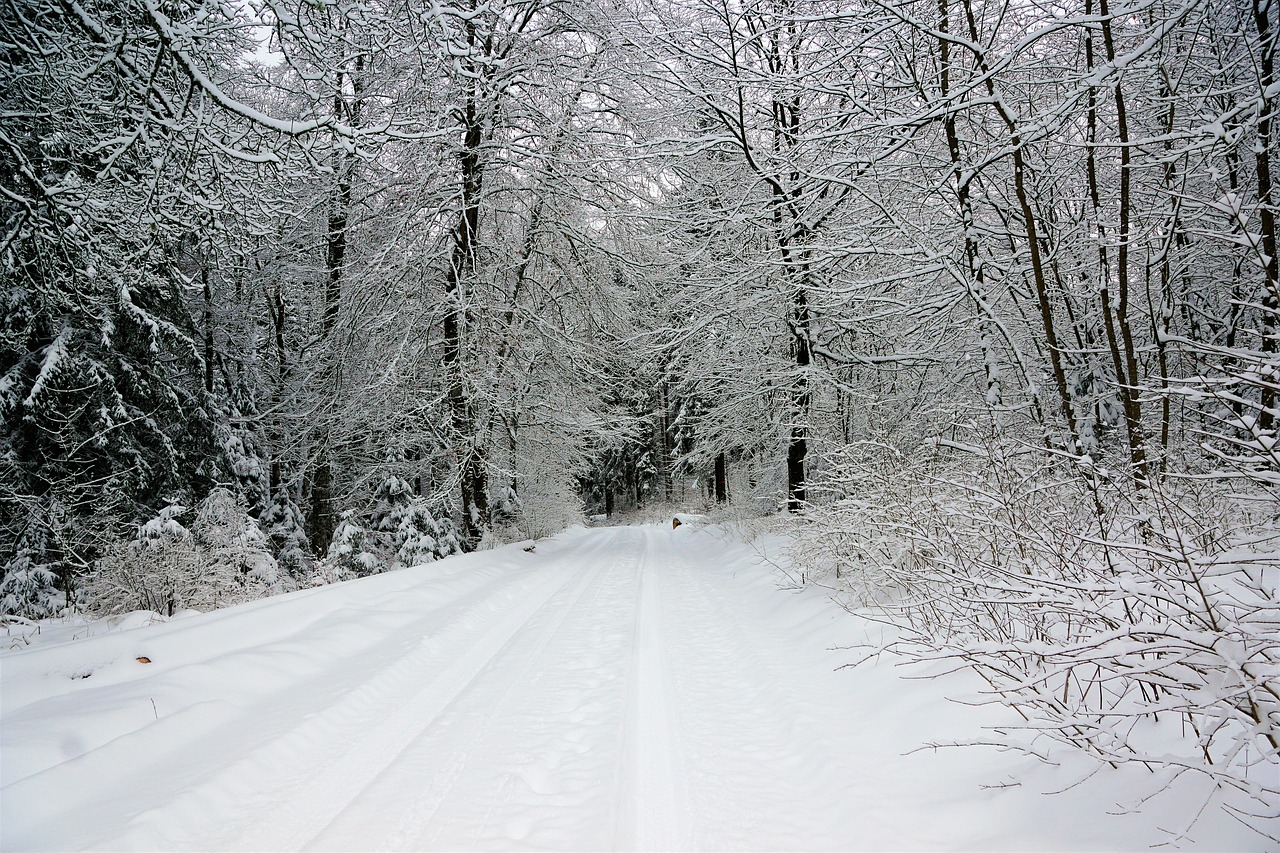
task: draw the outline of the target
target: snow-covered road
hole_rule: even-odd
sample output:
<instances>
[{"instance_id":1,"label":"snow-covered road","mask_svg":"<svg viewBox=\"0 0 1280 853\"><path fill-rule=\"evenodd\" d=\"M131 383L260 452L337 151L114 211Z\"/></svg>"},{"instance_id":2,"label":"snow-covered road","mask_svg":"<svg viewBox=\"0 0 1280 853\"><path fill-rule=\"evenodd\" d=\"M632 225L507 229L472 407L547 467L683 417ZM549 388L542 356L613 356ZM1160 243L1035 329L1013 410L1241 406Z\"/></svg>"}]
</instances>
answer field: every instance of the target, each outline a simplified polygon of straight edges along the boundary
<instances>
[{"instance_id":1,"label":"snow-covered road","mask_svg":"<svg viewBox=\"0 0 1280 853\"><path fill-rule=\"evenodd\" d=\"M893 702L895 674L857 678L836 668L851 655L830 648L854 621L814 592L784 593L748 549L697 531L639 527L570 532L527 552L513 547L157 625L4 654L2 659L0 837L4 850L68 848L254 849L762 849L1071 846L1091 839L1089 828L1061 835L1079 801L1002 795L979 786L1005 770L929 753L903 753L966 722L950 710L938 728L937 694L919 689ZM1133 841L1104 833L1100 846L1123 846Z\"/></svg>"}]
</instances>

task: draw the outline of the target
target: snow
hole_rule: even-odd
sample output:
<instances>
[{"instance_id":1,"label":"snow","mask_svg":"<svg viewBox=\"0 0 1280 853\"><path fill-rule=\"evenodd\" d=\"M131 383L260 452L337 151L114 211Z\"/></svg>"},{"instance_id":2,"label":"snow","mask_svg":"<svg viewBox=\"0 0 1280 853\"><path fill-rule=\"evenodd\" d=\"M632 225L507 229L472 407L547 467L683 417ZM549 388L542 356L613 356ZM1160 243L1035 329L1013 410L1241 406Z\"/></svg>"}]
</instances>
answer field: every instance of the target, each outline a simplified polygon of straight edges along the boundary
<instances>
[{"instance_id":1,"label":"snow","mask_svg":"<svg viewBox=\"0 0 1280 853\"><path fill-rule=\"evenodd\" d=\"M982 689L960 672L915 679L886 659L847 669L876 627L839 609L819 588L787 589L769 561L719 528L665 525L571 530L528 551L517 545L159 623L137 616L104 633L105 625L50 631L0 655L0 848L14 849L1138 849L1167 841L1200 805L1188 783L1130 811L1152 782L1131 772L1094 772L1068 754L1054 768L1019 753L973 747L933 750L928 743L984 739L986 728L1008 722L1002 710L947 701ZM1211 807L1179 845L1264 850L1265 841Z\"/></svg>"}]
</instances>

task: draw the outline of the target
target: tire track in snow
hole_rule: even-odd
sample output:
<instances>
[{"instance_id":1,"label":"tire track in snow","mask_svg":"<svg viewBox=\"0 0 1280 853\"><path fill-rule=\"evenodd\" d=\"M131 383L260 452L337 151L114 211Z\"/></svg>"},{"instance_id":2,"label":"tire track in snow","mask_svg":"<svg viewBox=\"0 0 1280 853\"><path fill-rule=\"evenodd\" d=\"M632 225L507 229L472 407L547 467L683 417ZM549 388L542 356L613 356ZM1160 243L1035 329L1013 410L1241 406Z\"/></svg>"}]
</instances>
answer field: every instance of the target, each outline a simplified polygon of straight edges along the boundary
<instances>
[{"instance_id":1,"label":"tire track in snow","mask_svg":"<svg viewBox=\"0 0 1280 853\"><path fill-rule=\"evenodd\" d=\"M473 644L451 662L408 702L371 730L358 737L349 752L355 759L330 766L324 774L295 794L293 805L264 825L268 831L254 837L247 847L262 849L294 849L308 844L316 834L315 827L323 827L370 786L377 777L467 688L488 661L501 652L525 623L546 604L563 585L543 588L528 596L498 624L479 636ZM417 667L407 658L403 670Z\"/></svg>"},{"instance_id":2,"label":"tire track in snow","mask_svg":"<svg viewBox=\"0 0 1280 853\"><path fill-rule=\"evenodd\" d=\"M510 581L487 586L468 606L442 626L430 628L428 614L397 632L417 631L423 635L409 651L347 691L332 704L309 711L296 725L247 755L227 765L207 781L178 795L167 808L190 812L193 824L207 829L198 839L153 838L145 814L120 842L126 846L161 845L193 848L267 850L300 848L371 783L443 711L534 616L579 574L562 571L558 562ZM227 811L221 832L208 835L210 805ZM592 542L589 553L608 550L610 542ZM249 814L241 810L245 803L253 804Z\"/></svg>"},{"instance_id":3,"label":"tire track in snow","mask_svg":"<svg viewBox=\"0 0 1280 853\"><path fill-rule=\"evenodd\" d=\"M511 709L530 692L530 684L546 677L545 652L586 595L600 580L623 532L617 531L583 554L558 554L574 580L563 584L511 633L506 644L471 675L464 691L455 694L448 727L418 726L414 736L384 769L352 799L353 807L340 813L303 845L307 849L345 849L353 847L384 849L417 849L441 844L430 837L440 828L433 826L458 785L468 782L471 773L493 770L492 762L476 760L477 753L507 718L518 718L521 711ZM502 803L503 784L481 786L483 797L461 796L460 805L484 809L483 813L469 815L470 837L454 837L443 844L455 848L463 839L475 843L494 816L494 802ZM387 822L385 811L372 817L364 802L400 802L399 821ZM460 707L465 698L468 708Z\"/></svg>"},{"instance_id":4,"label":"tire track in snow","mask_svg":"<svg viewBox=\"0 0 1280 853\"><path fill-rule=\"evenodd\" d=\"M508 839L524 846L556 845L567 824L587 848L604 848L613 837L615 811L612 781L617 780L617 728L608 719L625 720L627 680L619 664L631 649L636 584L646 548L643 534L634 548L628 543L616 549L604 570L597 574L590 595L575 599L539 658L538 690L521 690L526 700L517 719L509 719L505 727L531 736L532 763L518 763L506 769L496 797L491 799L476 835L483 839ZM551 806L557 816L521 814L530 803L544 813ZM637 539L634 530L619 531L613 540ZM536 795L521 802L521 789Z\"/></svg>"},{"instance_id":5,"label":"tire track in snow","mask_svg":"<svg viewBox=\"0 0 1280 853\"><path fill-rule=\"evenodd\" d=\"M834 675L819 650L809 649L752 605L741 584L718 572L710 561L694 562L673 543L669 547L671 617L680 627L679 653L671 668L677 692L689 713L683 730L690 746L691 804L699 818L697 845L747 849L849 848L861 845L849 829L857 824L841 817L857 806L853 783L859 778L858 757L848 749L844 730L850 723L839 713L847 699L826 691Z\"/></svg>"},{"instance_id":6,"label":"tire track in snow","mask_svg":"<svg viewBox=\"0 0 1280 853\"><path fill-rule=\"evenodd\" d=\"M572 616L592 615L599 612L605 593L612 591L610 581L639 565L639 553L633 553L597 571L593 576L593 585L588 598L585 588L562 614L554 631L540 650L538 663L550 662L553 666L541 666L539 680L556 683L557 692L563 688L562 671L563 657L552 653L553 647L564 647L564 635L572 633L566 627ZM488 835L488 830L503 821L507 828L512 823L502 815L515 799L512 789L520 780L529 785L529 779L518 772L505 776L499 790L500 797L491 800L480 825L480 836ZM585 719L591 702L585 702L570 716ZM584 643L571 650L583 657L594 651ZM546 780L540 787L546 790L559 789L559 780ZM540 702L531 702L525 707L526 712L537 706ZM622 535L615 534L614 541Z\"/></svg>"},{"instance_id":7,"label":"tire track in snow","mask_svg":"<svg viewBox=\"0 0 1280 853\"><path fill-rule=\"evenodd\" d=\"M643 531L645 542L634 606L634 626L627 706L627 720L624 728L622 774L617 793L618 817L614 847L621 849L652 850L677 850L689 847L688 795L680 726L675 714L677 703L668 667L674 636L664 619L664 582L671 568L654 547L656 539L669 534L647 529Z\"/></svg>"},{"instance_id":8,"label":"tire track in snow","mask_svg":"<svg viewBox=\"0 0 1280 853\"><path fill-rule=\"evenodd\" d=\"M148 705L146 697L153 689L160 702L157 719L3 789L4 810L21 809L27 826L39 835L19 847L79 848L94 840L117 847L224 849L245 820L245 808L255 815L260 806L254 795L274 804L287 797L287 789L335 758L326 745L294 736L300 726L320 737L343 735L352 715L376 716L380 709L343 705L345 698L356 694L392 704L398 699L386 674L422 643L423 633L442 634L485 617L485 603L508 598L546 580L536 573L513 571L488 567L475 574L453 570L440 576L388 574L360 583L336 600L354 601L354 606L311 608L312 601L335 600L337 589L302 595L243 606L249 611L279 609L294 632L283 634L275 624L248 629L271 638L257 645L232 642L225 652L218 627L245 622L245 608L214 612L194 623L161 626L155 645L167 650L169 667L122 685L91 685L79 700L93 702L101 695L132 695L134 704ZM59 793L84 784L89 779L96 794L68 811ZM210 651L191 646L185 635L202 634L217 642ZM234 706L221 697L226 693L246 695L250 701ZM292 743L298 749L282 752L280 743ZM116 634L102 640L118 644ZM153 753L157 741L167 748ZM236 779L233 767L246 772Z\"/></svg>"}]
</instances>

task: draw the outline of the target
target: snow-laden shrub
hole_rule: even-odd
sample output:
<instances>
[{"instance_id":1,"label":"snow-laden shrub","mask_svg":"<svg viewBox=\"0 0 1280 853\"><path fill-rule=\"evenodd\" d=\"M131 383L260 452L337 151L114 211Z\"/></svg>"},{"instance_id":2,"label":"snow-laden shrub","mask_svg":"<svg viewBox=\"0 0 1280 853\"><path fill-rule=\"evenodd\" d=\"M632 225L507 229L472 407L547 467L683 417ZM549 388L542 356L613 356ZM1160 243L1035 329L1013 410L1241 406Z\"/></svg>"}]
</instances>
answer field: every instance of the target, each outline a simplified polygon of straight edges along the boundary
<instances>
[{"instance_id":1,"label":"snow-laden shrub","mask_svg":"<svg viewBox=\"0 0 1280 853\"><path fill-rule=\"evenodd\" d=\"M330 583L357 577L363 577L387 570L387 564L377 552L375 543L368 530L357 521L353 509L343 512L325 559L320 569L321 575L315 579L315 583Z\"/></svg>"},{"instance_id":2,"label":"snow-laden shrub","mask_svg":"<svg viewBox=\"0 0 1280 853\"><path fill-rule=\"evenodd\" d=\"M244 576L249 581L275 587L280 581L277 560L272 556L268 539L237 498L229 490L220 488L215 490L203 501L196 515L193 531L198 546L204 551L210 571Z\"/></svg>"},{"instance_id":3,"label":"snow-laden shrub","mask_svg":"<svg viewBox=\"0 0 1280 853\"><path fill-rule=\"evenodd\" d=\"M267 465L252 433L242 429L227 429L223 438L223 449L229 468L236 481L238 492L246 497L250 513L262 515L270 504ZM242 421L243 417L238 410L233 409L229 418L234 422Z\"/></svg>"},{"instance_id":4,"label":"snow-laden shrub","mask_svg":"<svg viewBox=\"0 0 1280 853\"><path fill-rule=\"evenodd\" d=\"M305 530L305 521L300 508L284 485L275 490L270 503L260 518L260 524L269 539L280 571L295 584L303 583L311 571L308 542Z\"/></svg>"},{"instance_id":5,"label":"snow-laden shrub","mask_svg":"<svg viewBox=\"0 0 1280 853\"><path fill-rule=\"evenodd\" d=\"M389 476L380 484L375 494L375 506L364 520L353 510L344 511L336 529L322 568L316 580L321 583L353 577L361 577L385 571L425 564L458 552L462 549L453 524L446 515L433 513L429 502L416 494L411 485L401 478Z\"/></svg>"},{"instance_id":6,"label":"snow-laden shrub","mask_svg":"<svg viewBox=\"0 0 1280 853\"><path fill-rule=\"evenodd\" d=\"M571 477L562 473L543 470L532 472L530 476L521 481L520 506L518 529L523 538L534 539L552 535L573 525L585 523L585 507L580 492Z\"/></svg>"},{"instance_id":7,"label":"snow-laden shrub","mask_svg":"<svg viewBox=\"0 0 1280 853\"><path fill-rule=\"evenodd\" d=\"M177 503L167 506L156 516L141 526L133 540L113 546L98 562L96 570L87 578L86 593L92 607L107 613L121 613L137 610L148 610L172 615L186 598L202 594L197 553L188 528L178 520L188 509Z\"/></svg>"},{"instance_id":8,"label":"snow-laden shrub","mask_svg":"<svg viewBox=\"0 0 1280 853\"><path fill-rule=\"evenodd\" d=\"M427 501L416 495L411 485L401 478L391 476L384 480L376 492L376 503L369 528L379 536L381 542L391 555L390 562L399 567L409 567L433 561L460 551L460 546L452 521L447 517L437 517L431 513Z\"/></svg>"},{"instance_id":9,"label":"snow-laden shrub","mask_svg":"<svg viewBox=\"0 0 1280 853\"><path fill-rule=\"evenodd\" d=\"M170 504L155 517L141 526L135 539L114 545L98 562L85 587L88 599L92 607L109 614L149 609L169 616L182 609L206 610L256 599L277 591L277 567L264 534L230 492L219 488L201 503L189 528L182 520L192 514L180 504Z\"/></svg>"},{"instance_id":10,"label":"snow-laden shrub","mask_svg":"<svg viewBox=\"0 0 1280 853\"><path fill-rule=\"evenodd\" d=\"M1280 440L1275 395L1280 386L1280 355L1263 345L1241 346L1241 341L1234 348L1224 349L1187 342L1196 369L1191 375L1173 379L1160 392L1199 412L1199 425L1192 429L1209 466L1208 470L1197 472L1199 476L1232 480L1243 478L1259 485L1275 499L1280 497ZM1250 305L1250 309L1260 311L1262 333L1254 341L1265 341L1280 324L1280 308L1273 304Z\"/></svg>"},{"instance_id":11,"label":"snow-laden shrub","mask_svg":"<svg viewBox=\"0 0 1280 853\"><path fill-rule=\"evenodd\" d=\"M515 489L508 484L497 489L491 496L490 514L495 528L516 523L522 514L523 502Z\"/></svg>"},{"instance_id":12,"label":"snow-laden shrub","mask_svg":"<svg viewBox=\"0 0 1280 853\"><path fill-rule=\"evenodd\" d=\"M101 481L91 488L61 480L37 497L20 495L11 478L15 471L12 459L0 458L0 613L31 619L41 619L57 615L68 615L80 606L81 577L114 538L119 526L119 502L113 501Z\"/></svg>"},{"instance_id":13,"label":"snow-laden shrub","mask_svg":"<svg viewBox=\"0 0 1280 853\"><path fill-rule=\"evenodd\" d=\"M31 552L25 550L12 557L0 570L0 613L32 619L40 619L57 615L63 608L65 601L64 594L56 589L56 574L52 566L34 561Z\"/></svg>"},{"instance_id":14,"label":"snow-laden shrub","mask_svg":"<svg viewBox=\"0 0 1280 853\"><path fill-rule=\"evenodd\" d=\"M490 515L491 525L483 534L479 542L475 544L474 550L480 551L489 550L525 538L521 523L525 513L523 500L516 490L509 484L495 490L490 496Z\"/></svg>"},{"instance_id":15,"label":"snow-laden shrub","mask_svg":"<svg viewBox=\"0 0 1280 853\"><path fill-rule=\"evenodd\" d=\"M968 464L922 456L886 462L875 454L847 454L835 468L830 503L812 508L796 557L810 577L827 575L859 610L896 627L892 650L914 660L966 664L989 684L990 700L1014 708L1027 721L1021 746L1049 737L1110 765L1137 764L1160 772L1157 785L1188 773L1206 780L1244 820L1274 816L1280 788L1280 539L1269 503L1241 501L1216 483L1156 479L1144 486L1105 472L1083 457L1071 469L1040 467L1035 454L974 450Z\"/></svg>"}]
</instances>

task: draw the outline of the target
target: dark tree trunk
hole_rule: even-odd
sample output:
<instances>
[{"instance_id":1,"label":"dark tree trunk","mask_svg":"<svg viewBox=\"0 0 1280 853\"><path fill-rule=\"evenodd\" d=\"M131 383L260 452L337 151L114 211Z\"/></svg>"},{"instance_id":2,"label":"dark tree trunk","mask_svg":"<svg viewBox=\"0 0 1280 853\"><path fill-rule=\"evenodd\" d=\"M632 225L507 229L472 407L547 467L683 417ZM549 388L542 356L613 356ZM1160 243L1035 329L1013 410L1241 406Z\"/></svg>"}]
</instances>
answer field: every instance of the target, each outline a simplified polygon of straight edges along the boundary
<instances>
[{"instance_id":1,"label":"dark tree trunk","mask_svg":"<svg viewBox=\"0 0 1280 853\"><path fill-rule=\"evenodd\" d=\"M727 477L727 461L725 452L720 452L717 456L715 461L714 482L714 488L715 500L719 503L724 503L728 500Z\"/></svg>"},{"instance_id":2,"label":"dark tree trunk","mask_svg":"<svg viewBox=\"0 0 1280 853\"><path fill-rule=\"evenodd\" d=\"M324 309L322 320L322 339L327 343L331 342L342 303L353 182L356 163L354 155L337 149L334 153L335 183L329 202L325 248L326 273ZM330 431L326 428L320 433L315 450L308 528L312 546L321 551L327 547L336 528L337 516L335 503ZM362 87L363 57L356 57L353 71L340 70L334 100L335 117L345 118L352 127L360 125ZM330 353L325 368L325 393L336 393L339 386L339 368L334 354ZM352 96L348 100L346 84L351 83Z\"/></svg>"},{"instance_id":3,"label":"dark tree trunk","mask_svg":"<svg viewBox=\"0 0 1280 853\"><path fill-rule=\"evenodd\" d=\"M325 291L325 305L322 323L322 336L326 341L330 339L337 319L341 303L343 267L347 243L348 211L351 200L351 180L348 163L340 166L338 182L330 206L326 244L326 258L327 276ZM317 444L314 465L308 527L313 547L323 550L331 539L336 527L336 514L333 491L333 475L329 433L325 430ZM336 388L336 366L332 361L327 366L326 390Z\"/></svg>"},{"instance_id":4,"label":"dark tree trunk","mask_svg":"<svg viewBox=\"0 0 1280 853\"><path fill-rule=\"evenodd\" d=\"M1177 167L1174 152L1174 133L1177 106L1169 77L1161 71L1160 99L1168 102L1164 127L1164 163L1162 175L1162 191L1169 199L1169 211L1165 226L1166 236L1162 243L1158 259L1160 288L1159 310L1155 305L1151 306L1152 332L1156 347L1161 391L1160 444L1159 473L1163 473L1167 466L1171 436L1171 410L1169 345L1168 340L1175 303L1173 284L1172 256L1175 250L1186 247L1187 238L1180 221L1181 199L1176 187Z\"/></svg>"},{"instance_id":5,"label":"dark tree trunk","mask_svg":"<svg viewBox=\"0 0 1280 853\"><path fill-rule=\"evenodd\" d=\"M1026 184L1027 170L1024 152L1024 142L1016 119L1002 99L997 97L994 81L984 53L979 46L983 43L975 17L973 0L963 0L963 7L968 27L970 44L965 46L972 52L985 79L985 86L992 99L995 111L1005 125L1009 136L1013 162L1015 197L1022 217L1037 305L1061 409L1068 433L1070 451L1077 452L1079 446L1079 432L1055 323L1048 279L1045 269L1035 213Z\"/></svg>"},{"instance_id":6,"label":"dark tree trunk","mask_svg":"<svg viewBox=\"0 0 1280 853\"><path fill-rule=\"evenodd\" d=\"M344 161L339 168L339 176L331 202L327 220L326 251L326 264L327 276L325 292L325 307L322 323L323 338L329 339L337 320L342 301L342 281L348 233L349 213L352 197L351 164Z\"/></svg>"},{"instance_id":7,"label":"dark tree trunk","mask_svg":"<svg viewBox=\"0 0 1280 853\"><path fill-rule=\"evenodd\" d=\"M490 524L486 458L477 433L475 411L466 382L462 336L470 318L467 305L471 278L475 270L476 238L480 222L480 198L483 187L483 166L480 149L484 139L483 124L477 101L479 94L473 86L466 98L463 114L463 143L459 155L461 186L461 207L454 233L454 244L446 281L446 290L450 306L443 319L443 363L451 378L447 393L452 427L457 444L462 510L464 544L475 547ZM469 40L474 45L476 35L473 26L468 25Z\"/></svg>"},{"instance_id":8,"label":"dark tree trunk","mask_svg":"<svg viewBox=\"0 0 1280 853\"><path fill-rule=\"evenodd\" d=\"M1258 143L1255 149L1255 169L1258 187L1258 207L1262 238L1262 252L1265 257L1266 286L1262 298L1263 311L1261 348L1264 353L1275 353L1277 346L1277 315L1280 311L1280 262L1272 178L1270 160L1273 113L1277 98L1272 94L1263 105L1258 123ZM1273 31L1276 0L1253 0L1252 9L1258 36L1261 70L1260 89L1269 94L1275 82L1276 35ZM1271 383L1262 382L1258 426L1262 430L1271 430L1275 424L1276 391Z\"/></svg>"},{"instance_id":9,"label":"dark tree trunk","mask_svg":"<svg viewBox=\"0 0 1280 853\"><path fill-rule=\"evenodd\" d=\"M807 441L807 421L810 404L810 392L808 386L808 371L811 359L809 344L809 317L806 294L802 288L798 288L793 297L792 335L797 374L792 390L793 421L790 430L787 453L787 507L789 512L800 512L807 501L806 473Z\"/></svg>"},{"instance_id":10,"label":"dark tree trunk","mask_svg":"<svg viewBox=\"0 0 1280 853\"><path fill-rule=\"evenodd\" d=\"M990 335L990 309L987 299L986 277L979 255L979 247L969 180L964 173L962 153L956 118L958 110L947 108L943 121L964 235L964 254L968 277L967 288L979 314L978 330L982 347L988 406L997 412L1004 406L1003 391L996 363L995 345ZM951 69L948 0L939 0L939 87L944 103L951 97L950 76Z\"/></svg>"},{"instance_id":11,"label":"dark tree trunk","mask_svg":"<svg viewBox=\"0 0 1280 853\"><path fill-rule=\"evenodd\" d=\"M268 304L272 327L277 367L275 398L276 404L283 399L289 373L285 343L285 329L287 318L286 304L283 297L280 283L277 281L275 291ZM279 417L273 417L268 420L268 437L272 454L269 477L270 496L273 501L283 479L282 463L279 456L284 442Z\"/></svg>"},{"instance_id":12,"label":"dark tree trunk","mask_svg":"<svg viewBox=\"0 0 1280 853\"><path fill-rule=\"evenodd\" d=\"M1139 483L1147 479L1147 460L1139 394L1139 374L1135 345L1129 318L1130 294L1129 257L1131 205L1131 157L1126 105L1121 84L1118 80L1113 87L1120 157L1119 222L1117 257L1117 291L1113 322L1110 296L1104 288L1102 295L1102 305L1117 378L1118 390L1125 419L1133 475ZM1115 63L1115 49L1107 0L1100 0L1101 25L1108 63Z\"/></svg>"},{"instance_id":13,"label":"dark tree trunk","mask_svg":"<svg viewBox=\"0 0 1280 853\"><path fill-rule=\"evenodd\" d=\"M332 539L336 526L337 514L333 494L332 465L328 456L329 438L326 434L320 444L325 456L317 461L311 477L311 494L310 509L307 526L308 535L313 547L319 553L323 553Z\"/></svg>"},{"instance_id":14,"label":"dark tree trunk","mask_svg":"<svg viewBox=\"0 0 1280 853\"><path fill-rule=\"evenodd\" d=\"M342 282L342 266L346 247L347 215L343 202L350 204L350 179L340 180L328 221L329 229L326 252L328 268L325 296L325 309L322 322L323 336L326 340L330 338L340 307ZM312 496L308 524L309 532L313 546L318 549L325 549L336 527L336 515L333 492L333 476L329 434L326 430L318 441L312 479ZM336 365L330 364L327 369L330 375L326 384L327 389L334 389Z\"/></svg>"},{"instance_id":15,"label":"dark tree trunk","mask_svg":"<svg viewBox=\"0 0 1280 853\"><path fill-rule=\"evenodd\" d=\"M659 384L654 442L655 489L661 493L662 499L669 502L673 497L670 464L671 447L670 442L670 406L667 380L663 379Z\"/></svg>"}]
</instances>

